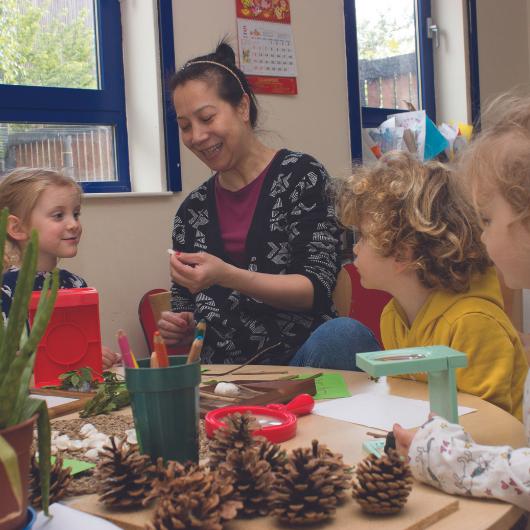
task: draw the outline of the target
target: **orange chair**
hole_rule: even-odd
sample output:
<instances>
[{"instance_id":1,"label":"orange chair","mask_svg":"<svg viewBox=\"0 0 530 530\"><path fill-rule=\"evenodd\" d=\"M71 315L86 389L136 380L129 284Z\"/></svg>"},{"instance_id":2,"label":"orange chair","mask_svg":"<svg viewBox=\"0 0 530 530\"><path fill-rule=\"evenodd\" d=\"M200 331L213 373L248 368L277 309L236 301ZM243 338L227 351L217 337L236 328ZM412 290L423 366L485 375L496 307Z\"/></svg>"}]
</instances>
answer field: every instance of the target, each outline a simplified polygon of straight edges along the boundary
<instances>
[{"instance_id":1,"label":"orange chair","mask_svg":"<svg viewBox=\"0 0 530 530\"><path fill-rule=\"evenodd\" d=\"M157 323L160 318L161 311L170 310L170 294L168 290L159 288L150 290L143 295L139 303L138 311L140 323L145 337L149 352L154 351L153 342L153 338L154 332L158 330ZM189 348L185 346L173 346L168 348L169 355L187 355Z\"/></svg>"}]
</instances>

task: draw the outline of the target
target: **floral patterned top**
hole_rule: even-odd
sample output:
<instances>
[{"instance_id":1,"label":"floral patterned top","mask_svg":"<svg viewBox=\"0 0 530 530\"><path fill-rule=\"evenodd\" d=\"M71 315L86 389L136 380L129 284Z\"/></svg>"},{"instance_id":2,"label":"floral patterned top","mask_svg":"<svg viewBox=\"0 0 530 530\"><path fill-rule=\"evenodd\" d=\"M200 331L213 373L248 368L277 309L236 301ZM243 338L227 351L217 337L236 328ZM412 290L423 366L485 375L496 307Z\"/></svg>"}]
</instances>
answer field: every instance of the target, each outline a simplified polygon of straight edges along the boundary
<instances>
[{"instance_id":1,"label":"floral patterned top","mask_svg":"<svg viewBox=\"0 0 530 530\"><path fill-rule=\"evenodd\" d=\"M410 462L413 474L417 479L430 484L449 493L469 496L493 498L507 501L530 512L530 447L514 449L508 446L489 446L476 444L460 425L450 423L439 417L435 417L420 428L414 437L409 452ZM530 370L526 379L524 396L523 413L527 442L530 446Z\"/></svg>"}]
</instances>

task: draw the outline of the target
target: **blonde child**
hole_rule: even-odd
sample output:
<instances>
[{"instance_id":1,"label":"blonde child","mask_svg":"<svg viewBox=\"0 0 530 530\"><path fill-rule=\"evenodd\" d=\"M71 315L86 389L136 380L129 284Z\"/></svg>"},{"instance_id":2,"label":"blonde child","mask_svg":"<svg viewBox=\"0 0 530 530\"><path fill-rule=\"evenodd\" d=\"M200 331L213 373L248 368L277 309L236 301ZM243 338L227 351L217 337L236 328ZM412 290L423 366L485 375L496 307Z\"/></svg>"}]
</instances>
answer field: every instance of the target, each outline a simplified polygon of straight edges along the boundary
<instances>
[{"instance_id":1,"label":"blonde child","mask_svg":"<svg viewBox=\"0 0 530 530\"><path fill-rule=\"evenodd\" d=\"M472 143L461 164L461 175L470 185L470 195L482 219L482 239L491 258L502 273L507 286L515 289L530 288L530 98L504 97L491 105L501 116ZM501 499L530 511L530 448L513 449L506 446L485 446L476 444L459 425L451 424L436 416L416 432L405 430L396 424L394 428L398 449L404 454L408 453L413 473L416 478L451 493ZM522 367L521 375L526 377L523 411L527 440L530 440L530 378Z\"/></svg>"},{"instance_id":2,"label":"blonde child","mask_svg":"<svg viewBox=\"0 0 530 530\"><path fill-rule=\"evenodd\" d=\"M17 280L22 252L29 238L32 228L39 232L39 251L34 290L41 290L47 273L56 268L59 258L68 258L76 256L82 229L80 221L82 190L74 180L52 170L44 169L19 168L12 171L0 181L0 209L7 207L10 213L8 219L2 291L2 310L4 319L8 318ZM87 287L86 282L78 276L64 269L59 269L60 289ZM103 368L111 367L120 357L106 347L102 347Z\"/></svg>"},{"instance_id":3,"label":"blonde child","mask_svg":"<svg viewBox=\"0 0 530 530\"><path fill-rule=\"evenodd\" d=\"M457 387L461 391L476 395L521 418L522 395L527 362L518 334L504 311L498 279L480 239L478 222L474 211L463 199L450 171L438 162L423 164L406 152L393 152L385 155L373 166L360 169L347 183L339 200L339 217L344 225L355 225L359 230L360 238L354 247L355 261L363 287L387 291L393 298L384 309L381 318L381 333L384 349L434 345L445 345L467 354L469 366L457 370ZM425 381L423 374L415 379Z\"/></svg>"}]
</instances>

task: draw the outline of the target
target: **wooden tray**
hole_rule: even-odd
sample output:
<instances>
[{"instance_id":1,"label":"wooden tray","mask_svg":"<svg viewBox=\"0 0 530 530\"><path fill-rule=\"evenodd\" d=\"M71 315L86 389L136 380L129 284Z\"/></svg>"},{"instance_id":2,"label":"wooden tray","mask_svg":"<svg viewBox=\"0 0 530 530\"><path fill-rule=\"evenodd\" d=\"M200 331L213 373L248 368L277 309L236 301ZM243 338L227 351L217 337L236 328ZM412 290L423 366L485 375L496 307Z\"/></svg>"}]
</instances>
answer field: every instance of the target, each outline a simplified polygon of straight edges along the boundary
<instances>
[{"instance_id":1,"label":"wooden tray","mask_svg":"<svg viewBox=\"0 0 530 530\"><path fill-rule=\"evenodd\" d=\"M207 412L221 407L237 405L238 406L251 406L267 405L273 403L286 403L298 395L304 393L312 395L316 395L316 389L314 379L306 379L302 380L267 380L263 381L257 380L235 380L230 382L240 387L240 395L233 398L228 398L214 394L215 384L200 386L200 414L203 418Z\"/></svg>"},{"instance_id":2,"label":"wooden tray","mask_svg":"<svg viewBox=\"0 0 530 530\"><path fill-rule=\"evenodd\" d=\"M96 392L80 392L55 389L34 388L30 389L30 394L34 397L61 397L74 399L74 401L54 406L48 406L49 417L52 419L82 410L87 402L95 396Z\"/></svg>"}]
</instances>

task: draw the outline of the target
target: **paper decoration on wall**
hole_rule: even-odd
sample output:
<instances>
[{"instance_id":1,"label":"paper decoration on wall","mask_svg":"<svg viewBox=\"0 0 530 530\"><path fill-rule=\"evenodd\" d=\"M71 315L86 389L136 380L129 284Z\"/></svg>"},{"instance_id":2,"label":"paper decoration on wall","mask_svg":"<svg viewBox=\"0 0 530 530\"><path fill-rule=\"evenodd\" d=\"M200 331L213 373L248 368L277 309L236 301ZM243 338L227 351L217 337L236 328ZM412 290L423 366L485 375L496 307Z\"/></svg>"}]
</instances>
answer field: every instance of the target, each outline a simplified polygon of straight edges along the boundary
<instances>
[{"instance_id":1,"label":"paper decoration on wall","mask_svg":"<svg viewBox=\"0 0 530 530\"><path fill-rule=\"evenodd\" d=\"M296 61L293 41L289 0L236 0L239 54L240 67L247 77L251 86L256 93L267 94L284 94L293 95L297 94L296 69Z\"/></svg>"}]
</instances>

